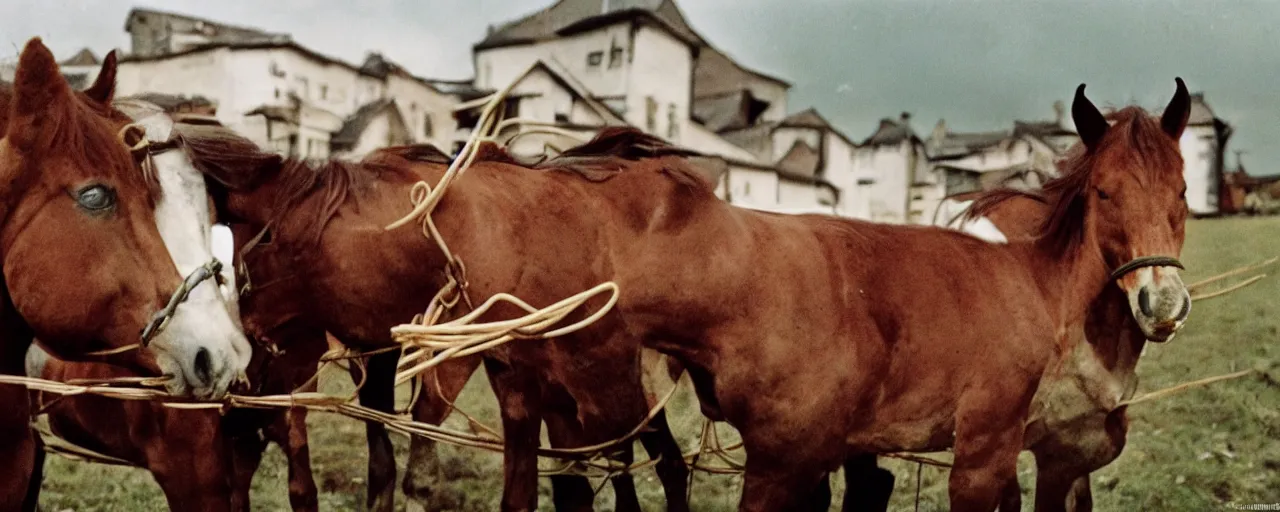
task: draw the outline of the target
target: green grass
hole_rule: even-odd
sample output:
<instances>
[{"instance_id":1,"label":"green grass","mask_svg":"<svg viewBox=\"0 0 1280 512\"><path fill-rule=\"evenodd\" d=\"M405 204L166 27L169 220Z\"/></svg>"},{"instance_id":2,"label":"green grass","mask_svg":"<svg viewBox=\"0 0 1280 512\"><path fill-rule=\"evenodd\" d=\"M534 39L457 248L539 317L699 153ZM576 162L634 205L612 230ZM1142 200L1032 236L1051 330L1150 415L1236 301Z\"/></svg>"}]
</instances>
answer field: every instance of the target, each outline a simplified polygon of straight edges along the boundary
<instances>
[{"instance_id":1,"label":"green grass","mask_svg":"<svg viewBox=\"0 0 1280 512\"><path fill-rule=\"evenodd\" d=\"M1267 375L1222 382L1132 407L1129 443L1119 459L1094 475L1094 499L1098 511L1225 509L1224 503L1276 503L1280 501L1280 350L1280 309L1274 300L1280 293L1280 278L1274 276L1225 297L1196 304L1186 329L1168 344L1149 346L1139 367L1140 393L1208 376L1254 367L1269 369ZM157 486L143 470L78 463L50 456L40 506L47 511L162 510L166 506ZM363 424L334 415L312 414L309 419L312 457L322 510L362 510L366 456ZM1235 218L1190 221L1184 257L1187 283L1280 253L1280 218ZM460 510L496 510L501 491L501 459L499 454L444 446L441 451ZM272 446L254 482L254 510L288 510L283 455ZM733 511L741 488L741 477L697 475L693 489L695 511ZM687 450L691 449L701 421L692 393L685 389L671 403L673 427ZM479 374L465 391L458 404L492 425L498 425L495 400ZM946 471L926 466L921 473L920 510L946 510ZM915 504L917 465L893 460L881 462L899 477L892 509L912 510ZM661 489L651 469L637 474L637 483L646 510L664 510ZM1031 510L1034 463L1025 452L1018 469L1025 490L1024 510ZM340 372L322 383L327 392L349 391L351 383ZM395 442L402 476L407 452L407 440L397 436ZM612 490L606 485L596 503L600 510L612 509ZM543 479L541 509L550 511L549 486ZM466 428L457 414L446 423L456 428ZM842 489L837 484L834 510L838 510Z\"/></svg>"}]
</instances>

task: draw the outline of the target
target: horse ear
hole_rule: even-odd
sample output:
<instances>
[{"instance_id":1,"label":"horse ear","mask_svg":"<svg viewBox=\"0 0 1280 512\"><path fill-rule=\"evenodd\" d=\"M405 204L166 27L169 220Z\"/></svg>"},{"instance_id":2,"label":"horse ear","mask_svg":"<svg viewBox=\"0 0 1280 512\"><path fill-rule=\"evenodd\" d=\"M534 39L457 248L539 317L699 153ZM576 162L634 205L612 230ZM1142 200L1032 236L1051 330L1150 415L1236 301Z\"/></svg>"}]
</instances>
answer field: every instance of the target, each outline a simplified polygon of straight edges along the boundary
<instances>
[{"instance_id":1,"label":"horse ear","mask_svg":"<svg viewBox=\"0 0 1280 512\"><path fill-rule=\"evenodd\" d=\"M1176 86L1175 94L1163 113L1161 120L1161 126L1166 133L1175 140L1179 140L1188 122L1191 106L1190 96L1182 79L1178 77L1175 78Z\"/></svg>"},{"instance_id":2,"label":"horse ear","mask_svg":"<svg viewBox=\"0 0 1280 512\"><path fill-rule=\"evenodd\" d=\"M49 50L37 36L30 40L22 51L16 70L13 88L12 108L7 133L11 146L22 151L29 151L39 136L47 131L46 126L59 116L68 103L73 100L70 87L60 73L58 64Z\"/></svg>"},{"instance_id":3,"label":"horse ear","mask_svg":"<svg viewBox=\"0 0 1280 512\"><path fill-rule=\"evenodd\" d=\"M89 98L103 105L108 105L112 100L114 96L116 86L117 66L117 58L116 51L112 50L105 56L101 69L94 82L88 89L84 91Z\"/></svg>"},{"instance_id":4,"label":"horse ear","mask_svg":"<svg viewBox=\"0 0 1280 512\"><path fill-rule=\"evenodd\" d=\"M1084 95L1085 83L1078 86L1072 105L1072 115L1077 131L1083 142L1089 150L1094 150L1105 134L1109 126L1105 118L1093 103Z\"/></svg>"}]
</instances>

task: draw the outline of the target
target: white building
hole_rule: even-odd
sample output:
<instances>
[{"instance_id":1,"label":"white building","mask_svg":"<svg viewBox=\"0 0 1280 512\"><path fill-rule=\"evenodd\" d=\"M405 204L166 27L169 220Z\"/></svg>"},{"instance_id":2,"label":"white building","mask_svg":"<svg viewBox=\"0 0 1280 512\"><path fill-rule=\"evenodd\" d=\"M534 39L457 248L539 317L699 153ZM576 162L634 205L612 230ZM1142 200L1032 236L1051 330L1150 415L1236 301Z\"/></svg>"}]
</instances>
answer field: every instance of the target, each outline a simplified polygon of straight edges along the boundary
<instances>
[{"instance_id":1,"label":"white building","mask_svg":"<svg viewBox=\"0 0 1280 512\"><path fill-rule=\"evenodd\" d=\"M1196 216L1209 216L1221 213L1226 192L1224 185L1226 146L1234 128L1215 115L1205 101L1202 91L1192 94L1192 104L1187 126L1179 142L1184 162L1184 172L1187 188L1186 196L1190 212Z\"/></svg>"},{"instance_id":2,"label":"white building","mask_svg":"<svg viewBox=\"0 0 1280 512\"><path fill-rule=\"evenodd\" d=\"M853 197L848 200L857 210L854 216L878 222L903 223L911 221L911 191L914 183L925 183L929 176L929 165L924 143L910 127L910 115L904 112L898 119L883 118L876 131L861 144L853 150L853 177L855 181Z\"/></svg>"},{"instance_id":3,"label":"white building","mask_svg":"<svg viewBox=\"0 0 1280 512\"><path fill-rule=\"evenodd\" d=\"M218 120L265 146L285 154L308 158L329 158L334 136L341 134L336 146L342 154L354 157L371 148L395 142L428 142L446 150L453 147L457 135L451 107L466 96L462 93L446 93L431 81L417 77L374 52L360 67L312 51L282 36L156 11L134 9L125 28L131 29L134 51L120 61L117 89L121 95L156 93L201 96L216 104ZM351 131L357 127L380 130L382 134L365 136ZM387 104L397 109L399 119L385 117ZM172 27L188 27L198 33L184 36Z\"/></svg>"},{"instance_id":4,"label":"white building","mask_svg":"<svg viewBox=\"0 0 1280 512\"><path fill-rule=\"evenodd\" d=\"M840 193L824 176L825 165L814 166L808 153L818 153L818 163L827 163L824 130L835 131L824 119L818 128L785 126L788 83L745 67L713 47L691 28L672 0L560 0L545 9L490 30L485 39L473 47L477 89L496 90L518 79L516 100L504 110L508 117L521 117L578 129L588 128L574 117L578 105L588 105L590 100L604 106L623 122L711 157L701 162L722 197L736 204L774 211L820 211L836 214ZM775 150L772 138L792 128L811 131L816 140L792 153L791 141ZM584 99L548 101L533 98L567 98L570 92ZM521 150L535 152L555 149L524 146ZM757 130L754 137L743 137L739 132ZM559 108L537 107L555 103ZM833 144L830 153L841 151ZM604 122L600 115L591 122Z\"/></svg>"}]
</instances>

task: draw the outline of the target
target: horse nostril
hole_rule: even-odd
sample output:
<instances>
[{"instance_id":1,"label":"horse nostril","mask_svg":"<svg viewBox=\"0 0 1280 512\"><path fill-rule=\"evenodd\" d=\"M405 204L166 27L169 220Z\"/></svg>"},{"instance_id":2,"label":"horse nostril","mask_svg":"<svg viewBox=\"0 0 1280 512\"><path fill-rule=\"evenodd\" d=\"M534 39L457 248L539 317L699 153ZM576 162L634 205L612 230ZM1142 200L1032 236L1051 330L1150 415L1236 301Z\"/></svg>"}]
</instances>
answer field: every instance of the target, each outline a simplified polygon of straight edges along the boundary
<instances>
[{"instance_id":1,"label":"horse nostril","mask_svg":"<svg viewBox=\"0 0 1280 512\"><path fill-rule=\"evenodd\" d=\"M1186 319L1189 315L1191 305L1191 301L1189 297L1184 296L1184 300L1181 309L1178 314L1177 321L1182 321Z\"/></svg>"},{"instance_id":2,"label":"horse nostril","mask_svg":"<svg viewBox=\"0 0 1280 512\"><path fill-rule=\"evenodd\" d=\"M211 359L208 349L201 347L197 353L194 362L194 368L195 376L201 384L207 384L212 382L211 373Z\"/></svg>"},{"instance_id":3,"label":"horse nostril","mask_svg":"<svg viewBox=\"0 0 1280 512\"><path fill-rule=\"evenodd\" d=\"M1145 286L1140 289L1138 300L1140 309L1143 314L1149 317L1153 316L1153 312L1151 308L1148 288Z\"/></svg>"}]
</instances>

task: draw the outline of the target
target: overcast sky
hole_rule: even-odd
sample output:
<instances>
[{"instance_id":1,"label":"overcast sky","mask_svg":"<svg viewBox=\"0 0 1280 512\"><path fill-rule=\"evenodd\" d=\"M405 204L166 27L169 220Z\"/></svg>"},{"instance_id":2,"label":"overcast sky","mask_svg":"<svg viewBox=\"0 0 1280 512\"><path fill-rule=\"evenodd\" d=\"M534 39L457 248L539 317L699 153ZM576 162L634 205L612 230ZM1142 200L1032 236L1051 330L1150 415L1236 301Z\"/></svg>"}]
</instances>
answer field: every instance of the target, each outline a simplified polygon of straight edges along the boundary
<instances>
[{"instance_id":1,"label":"overcast sky","mask_svg":"<svg viewBox=\"0 0 1280 512\"><path fill-rule=\"evenodd\" d=\"M1280 112L1280 1L1046 0L947 1L941 0L677 0L693 26L710 42L747 65L792 81L791 111L814 105L856 141L870 136L879 118L911 111L915 130L926 135L940 117L954 130L989 130L1009 127L1013 119L1050 119L1053 100L1069 101L1076 85L1087 82L1089 95L1098 105L1138 103L1154 109L1172 97L1175 76L1182 76L1192 91L1204 91L1210 107L1237 130L1227 149L1245 151L1244 162L1253 174L1280 173L1277 116ZM420 75L441 78L471 78L470 46L482 38L486 26L515 18L550 4L553 0L362 0L355 2L292 0L3 0L0 9L0 56L16 54L28 38L41 35L60 59L87 45L100 55L110 48L128 49L124 20L131 6L150 6L293 35L298 43L357 64L368 50L378 50Z\"/></svg>"}]
</instances>

